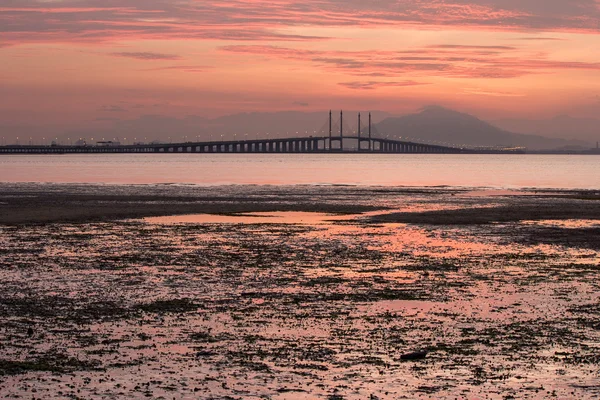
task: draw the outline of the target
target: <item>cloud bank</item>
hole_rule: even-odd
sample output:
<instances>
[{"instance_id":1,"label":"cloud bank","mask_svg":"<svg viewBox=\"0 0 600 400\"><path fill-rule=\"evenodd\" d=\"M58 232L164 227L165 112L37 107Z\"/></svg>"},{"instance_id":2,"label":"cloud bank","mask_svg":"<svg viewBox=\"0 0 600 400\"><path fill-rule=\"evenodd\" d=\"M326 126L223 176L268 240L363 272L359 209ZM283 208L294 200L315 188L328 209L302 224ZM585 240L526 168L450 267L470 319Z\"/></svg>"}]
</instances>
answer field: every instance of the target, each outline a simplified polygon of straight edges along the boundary
<instances>
[{"instance_id":1,"label":"cloud bank","mask_svg":"<svg viewBox=\"0 0 600 400\"><path fill-rule=\"evenodd\" d=\"M600 8L597 0L421 0L384 0L373 2L357 0L277 0L266 2L255 0L128 0L66 0L62 1L24 0L4 0L0 6L0 30L4 45L37 42L110 42L118 40L149 39L187 39L253 41L304 41L325 39L321 36L290 33L290 27L347 27L416 26L421 28L456 27L495 30L574 32L600 33Z\"/></svg>"}]
</instances>

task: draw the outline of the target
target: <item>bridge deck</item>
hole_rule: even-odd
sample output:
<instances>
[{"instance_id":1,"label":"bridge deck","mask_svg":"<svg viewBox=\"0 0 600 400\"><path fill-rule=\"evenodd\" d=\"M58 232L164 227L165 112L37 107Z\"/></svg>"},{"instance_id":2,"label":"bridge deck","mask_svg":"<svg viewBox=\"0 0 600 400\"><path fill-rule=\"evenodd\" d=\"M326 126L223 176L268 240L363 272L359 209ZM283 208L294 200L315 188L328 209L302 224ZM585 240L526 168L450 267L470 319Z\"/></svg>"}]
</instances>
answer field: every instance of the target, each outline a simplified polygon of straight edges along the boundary
<instances>
[{"instance_id":1,"label":"bridge deck","mask_svg":"<svg viewBox=\"0 0 600 400\"><path fill-rule=\"evenodd\" d=\"M67 146L63 145L55 146L0 146L0 154L36 154L107 153L218 153L350 153L455 153L469 152L467 150L458 148L379 138L373 138L353 136L336 136L330 137L280 138L199 142L139 144L135 145L101 146ZM351 148L343 148L344 140L357 141L359 147Z\"/></svg>"}]
</instances>

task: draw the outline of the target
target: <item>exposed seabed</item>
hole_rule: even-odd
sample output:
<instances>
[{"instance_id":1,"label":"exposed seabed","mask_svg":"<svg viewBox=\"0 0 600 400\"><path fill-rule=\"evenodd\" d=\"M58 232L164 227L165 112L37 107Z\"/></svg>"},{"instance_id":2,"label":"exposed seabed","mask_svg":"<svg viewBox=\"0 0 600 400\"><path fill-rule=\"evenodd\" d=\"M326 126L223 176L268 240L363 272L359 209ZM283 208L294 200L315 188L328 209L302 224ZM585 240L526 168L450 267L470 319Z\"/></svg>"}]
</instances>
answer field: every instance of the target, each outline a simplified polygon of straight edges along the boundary
<instances>
[{"instance_id":1,"label":"exposed seabed","mask_svg":"<svg viewBox=\"0 0 600 400\"><path fill-rule=\"evenodd\" d=\"M239 186L212 188L185 186L3 185L0 196L0 395L10 398L269 398L273 399L524 398L590 398L600 396L600 304L599 299L600 195L589 191L505 192L442 188L287 187ZM400 356L418 350L428 351L425 359L405 361Z\"/></svg>"}]
</instances>

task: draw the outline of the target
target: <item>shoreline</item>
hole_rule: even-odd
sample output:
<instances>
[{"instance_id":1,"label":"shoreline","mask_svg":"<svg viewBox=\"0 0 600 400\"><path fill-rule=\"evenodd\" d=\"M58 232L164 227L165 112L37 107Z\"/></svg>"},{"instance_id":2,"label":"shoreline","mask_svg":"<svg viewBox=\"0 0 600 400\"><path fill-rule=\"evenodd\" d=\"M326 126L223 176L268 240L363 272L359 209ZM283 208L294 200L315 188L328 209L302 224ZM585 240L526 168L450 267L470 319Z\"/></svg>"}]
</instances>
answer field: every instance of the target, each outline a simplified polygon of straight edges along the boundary
<instances>
[{"instance_id":1,"label":"shoreline","mask_svg":"<svg viewBox=\"0 0 600 400\"><path fill-rule=\"evenodd\" d=\"M108 221L149 217L192 214L232 214L262 212L282 212L291 211L339 214L361 214L367 212L381 211L381 215L372 216L367 220L373 223L460 224L477 224L525 220L562 219L600 219L600 190L542 189L501 190L486 188L413 187L322 186L304 185L283 186L269 185L233 185L208 187L193 185L164 185L54 184L32 183L16 184L0 183L0 225L38 224L61 222L73 222ZM421 202L438 204L441 208L421 209L406 208L404 199L412 196L422 197Z\"/></svg>"}]
</instances>

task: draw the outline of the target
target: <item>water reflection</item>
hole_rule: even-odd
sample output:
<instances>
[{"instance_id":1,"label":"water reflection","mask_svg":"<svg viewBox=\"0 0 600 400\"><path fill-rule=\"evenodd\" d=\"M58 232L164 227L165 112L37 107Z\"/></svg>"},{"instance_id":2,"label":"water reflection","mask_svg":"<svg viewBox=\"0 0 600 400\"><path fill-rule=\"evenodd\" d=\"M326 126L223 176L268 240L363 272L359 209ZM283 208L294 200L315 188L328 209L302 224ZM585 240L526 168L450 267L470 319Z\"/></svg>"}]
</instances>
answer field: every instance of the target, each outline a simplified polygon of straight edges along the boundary
<instances>
[{"instance_id":1,"label":"water reflection","mask_svg":"<svg viewBox=\"0 0 600 400\"><path fill-rule=\"evenodd\" d=\"M193 214L172 216L150 217L144 218L143 221L150 224L170 225L179 224L284 224L300 224L315 225L328 224L334 221L352 220L357 216L353 215L344 215L304 212L252 212L254 213L232 214L225 215L215 214Z\"/></svg>"},{"instance_id":2,"label":"water reflection","mask_svg":"<svg viewBox=\"0 0 600 400\"><path fill-rule=\"evenodd\" d=\"M0 181L7 182L84 183L153 184L160 183L214 185L232 184L287 185L314 184L376 186L438 186L516 188L530 187L537 188L584 188L595 189L600 187L600 157L569 155L421 155L408 154L394 155L377 154L347 155L326 154L316 155L206 154L142 155L122 155L0 156Z\"/></svg>"}]
</instances>

